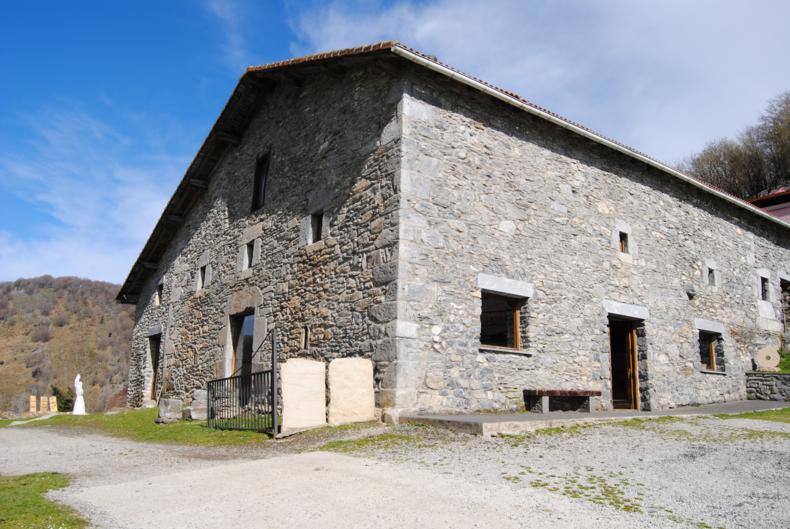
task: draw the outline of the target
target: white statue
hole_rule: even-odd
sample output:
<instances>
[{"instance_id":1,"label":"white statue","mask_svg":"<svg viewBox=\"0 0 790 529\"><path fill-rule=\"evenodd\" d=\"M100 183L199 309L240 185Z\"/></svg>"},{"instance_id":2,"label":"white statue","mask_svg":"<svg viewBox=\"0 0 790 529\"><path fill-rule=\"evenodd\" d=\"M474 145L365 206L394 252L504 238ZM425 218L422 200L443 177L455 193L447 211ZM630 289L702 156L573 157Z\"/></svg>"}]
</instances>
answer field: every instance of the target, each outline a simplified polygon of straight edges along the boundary
<instances>
[{"instance_id":1,"label":"white statue","mask_svg":"<svg viewBox=\"0 0 790 529\"><path fill-rule=\"evenodd\" d=\"M74 415L86 415L85 404L83 394L84 394L83 385L81 379L80 374L77 374L74 382L75 388L75 392L76 396L72 413Z\"/></svg>"}]
</instances>

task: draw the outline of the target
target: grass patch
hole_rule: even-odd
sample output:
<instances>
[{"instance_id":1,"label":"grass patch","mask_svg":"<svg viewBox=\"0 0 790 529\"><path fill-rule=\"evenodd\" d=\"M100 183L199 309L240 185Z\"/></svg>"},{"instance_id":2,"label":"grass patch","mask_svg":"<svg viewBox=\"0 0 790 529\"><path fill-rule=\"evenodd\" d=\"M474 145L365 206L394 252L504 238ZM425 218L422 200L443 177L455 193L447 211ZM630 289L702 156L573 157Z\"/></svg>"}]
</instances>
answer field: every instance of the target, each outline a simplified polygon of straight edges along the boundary
<instances>
[{"instance_id":1,"label":"grass patch","mask_svg":"<svg viewBox=\"0 0 790 529\"><path fill-rule=\"evenodd\" d=\"M420 447L427 447L432 445L426 443L419 437L411 435L392 433L382 433L382 434L354 439L339 440L331 441L321 446L319 450L343 453L351 453L368 450L385 449L406 445L410 445Z\"/></svg>"},{"instance_id":2,"label":"grass patch","mask_svg":"<svg viewBox=\"0 0 790 529\"><path fill-rule=\"evenodd\" d=\"M737 414L721 414L715 416L721 419L744 419L759 420L786 423L790 423L790 407L786 407L778 410L768 410L753 412L748 412Z\"/></svg>"},{"instance_id":3,"label":"grass patch","mask_svg":"<svg viewBox=\"0 0 790 529\"><path fill-rule=\"evenodd\" d=\"M627 512L643 512L644 488L632 483L618 472L610 472L606 474L594 473L590 467L586 467L583 471L576 469L571 473L560 476L537 471L524 467L526 471L539 477L529 480L529 485L534 488L539 488L559 493L571 498L583 500L596 504L604 505Z\"/></svg>"},{"instance_id":4,"label":"grass patch","mask_svg":"<svg viewBox=\"0 0 790 529\"><path fill-rule=\"evenodd\" d=\"M3 428L9 426L13 421L14 423L14 419L0 419L0 428Z\"/></svg>"},{"instance_id":5,"label":"grass patch","mask_svg":"<svg viewBox=\"0 0 790 529\"><path fill-rule=\"evenodd\" d=\"M37 421L21 426L27 428L47 427L51 426L86 429L107 435L127 438L139 442L209 446L248 445L262 442L270 438L267 434L247 431L218 430L207 428L205 421L182 421L172 424L155 424L157 408L135 410L114 414L98 414L82 416L65 415L57 415L45 420Z\"/></svg>"},{"instance_id":6,"label":"grass patch","mask_svg":"<svg viewBox=\"0 0 790 529\"><path fill-rule=\"evenodd\" d=\"M684 420L680 417L666 415L668 416L662 416L646 418L634 418L610 423L611 425L638 429L645 429L650 426L678 422Z\"/></svg>"},{"instance_id":7,"label":"grass patch","mask_svg":"<svg viewBox=\"0 0 790 529\"><path fill-rule=\"evenodd\" d=\"M70 479L67 475L55 473L37 473L17 476L0 476L0 529L80 529L87 526L87 521L82 518L71 508L50 501L43 495L48 491L66 487L69 483Z\"/></svg>"},{"instance_id":8,"label":"grass patch","mask_svg":"<svg viewBox=\"0 0 790 529\"><path fill-rule=\"evenodd\" d=\"M784 347L778 351L780 357L780 361L778 365L778 369L782 372L786 373L790 373L790 349Z\"/></svg>"}]
</instances>

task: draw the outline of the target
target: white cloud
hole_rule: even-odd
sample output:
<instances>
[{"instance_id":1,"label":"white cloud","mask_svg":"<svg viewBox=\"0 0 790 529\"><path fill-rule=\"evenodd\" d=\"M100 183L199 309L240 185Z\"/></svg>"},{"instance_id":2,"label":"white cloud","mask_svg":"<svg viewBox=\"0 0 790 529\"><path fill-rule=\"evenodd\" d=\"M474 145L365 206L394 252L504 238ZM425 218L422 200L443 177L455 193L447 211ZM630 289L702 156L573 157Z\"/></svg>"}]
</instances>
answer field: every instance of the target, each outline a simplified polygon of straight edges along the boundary
<instances>
[{"instance_id":1,"label":"white cloud","mask_svg":"<svg viewBox=\"0 0 790 529\"><path fill-rule=\"evenodd\" d=\"M244 11L242 4L233 0L205 0L204 5L208 12L218 19L221 24L223 39L222 51L226 65L235 73L243 71L243 68L251 64L249 52L246 48L243 29Z\"/></svg>"},{"instance_id":2,"label":"white cloud","mask_svg":"<svg viewBox=\"0 0 790 529\"><path fill-rule=\"evenodd\" d=\"M636 2L632 0L541 2L512 1L436 0L428 1L401 1L388 5L341 1L295 13L293 25L298 39L291 45L294 54L332 49L395 38L438 57L445 62L523 95L528 99L672 164L716 137L731 136L754 121L770 98L790 88L790 69L785 67L790 49L790 34L785 27L790 17L790 3L783 1L666 0L662 2Z\"/></svg>"},{"instance_id":3,"label":"white cloud","mask_svg":"<svg viewBox=\"0 0 790 529\"><path fill-rule=\"evenodd\" d=\"M122 281L138 254L187 164L187 157L167 155L168 150L185 150L182 146L164 146L134 138L146 138L146 131L157 128L139 118L134 125L125 121L113 126L89 114L78 112L46 111L29 120L32 133L29 149L23 152L0 152L0 191L13 194L31 208L47 213L42 221L35 212L19 214L19 225L0 229L0 281L45 274L58 275L73 275L117 282Z\"/></svg>"}]
</instances>

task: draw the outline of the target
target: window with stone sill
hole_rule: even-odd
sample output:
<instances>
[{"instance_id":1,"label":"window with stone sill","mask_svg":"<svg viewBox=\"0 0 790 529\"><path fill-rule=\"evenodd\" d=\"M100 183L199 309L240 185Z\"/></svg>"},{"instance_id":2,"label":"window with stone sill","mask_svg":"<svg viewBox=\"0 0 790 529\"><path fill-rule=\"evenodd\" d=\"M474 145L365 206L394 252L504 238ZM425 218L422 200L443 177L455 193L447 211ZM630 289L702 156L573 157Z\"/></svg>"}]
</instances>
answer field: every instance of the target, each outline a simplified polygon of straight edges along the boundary
<instances>
[{"instance_id":1,"label":"window with stone sill","mask_svg":"<svg viewBox=\"0 0 790 529\"><path fill-rule=\"evenodd\" d=\"M481 326L480 343L482 348L520 350L525 342L525 333L527 324L526 305L526 298L516 298L483 291L481 295Z\"/></svg>"},{"instance_id":2,"label":"window with stone sill","mask_svg":"<svg viewBox=\"0 0 790 529\"><path fill-rule=\"evenodd\" d=\"M699 352L702 369L708 371L721 372L725 372L725 368L724 351L722 335L719 333L704 331L700 330L698 342L699 346Z\"/></svg>"},{"instance_id":3,"label":"window with stone sill","mask_svg":"<svg viewBox=\"0 0 790 529\"><path fill-rule=\"evenodd\" d=\"M769 279L761 275L759 279L760 283L760 299L763 301L770 301L770 288Z\"/></svg>"},{"instance_id":4,"label":"window with stone sill","mask_svg":"<svg viewBox=\"0 0 790 529\"><path fill-rule=\"evenodd\" d=\"M243 265L242 270L246 270L252 268L253 263L254 245L254 240L245 245L244 252L243 261Z\"/></svg>"},{"instance_id":5,"label":"window with stone sill","mask_svg":"<svg viewBox=\"0 0 790 529\"><path fill-rule=\"evenodd\" d=\"M629 237L628 233L620 231L619 234L619 251L624 254L630 254L629 247Z\"/></svg>"}]
</instances>

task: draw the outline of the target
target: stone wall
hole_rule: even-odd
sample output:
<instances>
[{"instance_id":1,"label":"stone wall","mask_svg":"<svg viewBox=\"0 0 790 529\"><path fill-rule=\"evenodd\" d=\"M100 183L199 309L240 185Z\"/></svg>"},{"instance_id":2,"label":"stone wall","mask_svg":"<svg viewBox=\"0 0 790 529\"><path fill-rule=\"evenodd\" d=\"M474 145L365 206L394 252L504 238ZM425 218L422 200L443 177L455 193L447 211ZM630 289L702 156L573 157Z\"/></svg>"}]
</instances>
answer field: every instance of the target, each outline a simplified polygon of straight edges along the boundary
<instances>
[{"instance_id":1,"label":"stone wall","mask_svg":"<svg viewBox=\"0 0 790 529\"><path fill-rule=\"evenodd\" d=\"M141 405L144 385L151 375L147 335L163 334L159 382L169 384L168 395L186 399L210 379L230 374L229 316L249 310L255 313L254 349L262 342L273 325L277 326L282 361L290 357L325 359L348 356L376 357L376 384L395 380L386 373L393 348L386 331L395 314L398 196L395 188L399 162L401 85L371 64L346 70L344 74L313 76L297 84L279 83L249 127L241 143L220 162L201 201L191 211L159 267L149 279L137 307L129 381L129 405ZM255 159L269 150L271 157L265 207L251 213ZM307 245L310 214L318 210L325 212L323 240ZM252 267L244 271L242 254L248 242L254 242ZM197 290L197 275L200 266L207 266L205 287ZM163 283L163 302L157 307L152 298L158 283ZM264 356L256 367L264 366L270 348L263 346ZM309 342L303 347L305 329L309 329Z\"/></svg>"},{"instance_id":2,"label":"stone wall","mask_svg":"<svg viewBox=\"0 0 790 529\"><path fill-rule=\"evenodd\" d=\"M744 372L750 368L753 351L777 338L779 330L779 273L786 274L790 256L787 231L633 159L430 72L411 70L403 103L398 315L399 319L397 408L401 410L468 410L519 407L523 388L601 389L604 408L611 403L607 307L625 307L645 322L639 338L646 346L647 378L639 381L642 401L653 409L745 398ZM522 351L496 353L479 349L480 273L535 285L529 301L528 339ZM705 372L698 351L696 319L722 328L726 374ZM772 290L771 301L758 301L758 273L768 273ZM629 234L629 254L619 252L618 232Z\"/></svg>"},{"instance_id":3,"label":"stone wall","mask_svg":"<svg viewBox=\"0 0 790 529\"><path fill-rule=\"evenodd\" d=\"M751 372L746 374L746 386L748 399L755 400L763 400L786 401L790 400L790 373L775 373Z\"/></svg>"}]
</instances>

